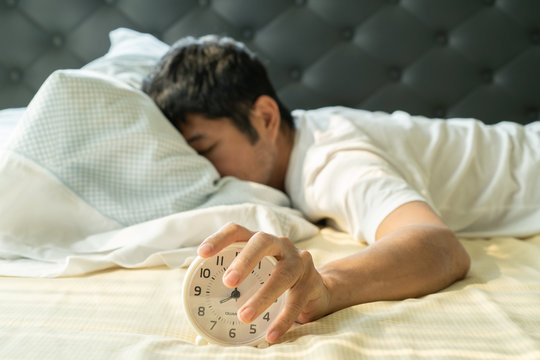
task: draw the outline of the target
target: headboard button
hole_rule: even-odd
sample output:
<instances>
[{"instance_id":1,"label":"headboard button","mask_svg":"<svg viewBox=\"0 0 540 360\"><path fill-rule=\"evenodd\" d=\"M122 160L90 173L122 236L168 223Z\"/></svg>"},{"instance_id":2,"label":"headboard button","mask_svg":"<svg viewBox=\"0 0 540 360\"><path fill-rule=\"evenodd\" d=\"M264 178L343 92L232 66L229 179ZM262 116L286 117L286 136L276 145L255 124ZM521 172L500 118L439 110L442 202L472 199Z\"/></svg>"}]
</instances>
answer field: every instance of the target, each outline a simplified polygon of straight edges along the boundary
<instances>
[{"instance_id":1,"label":"headboard button","mask_svg":"<svg viewBox=\"0 0 540 360\"><path fill-rule=\"evenodd\" d=\"M9 80L13 83L19 83L22 79L22 72L18 69L11 69L9 73Z\"/></svg>"},{"instance_id":2,"label":"headboard button","mask_svg":"<svg viewBox=\"0 0 540 360\"><path fill-rule=\"evenodd\" d=\"M489 83L493 82L494 75L494 71L492 69L488 68L485 68L481 70L480 74L481 78L484 82Z\"/></svg>"},{"instance_id":3,"label":"headboard button","mask_svg":"<svg viewBox=\"0 0 540 360\"><path fill-rule=\"evenodd\" d=\"M388 73L390 80L396 82L400 81L402 76L402 72L400 68L396 67L391 67L388 71Z\"/></svg>"},{"instance_id":4,"label":"headboard button","mask_svg":"<svg viewBox=\"0 0 540 360\"><path fill-rule=\"evenodd\" d=\"M444 31L439 31L436 35L436 43L442 46L446 46L448 43L448 34Z\"/></svg>"},{"instance_id":5,"label":"headboard button","mask_svg":"<svg viewBox=\"0 0 540 360\"><path fill-rule=\"evenodd\" d=\"M354 36L354 32L352 28L348 27L342 29L341 34L342 39L346 41L348 41L352 40L353 36Z\"/></svg>"},{"instance_id":6,"label":"headboard button","mask_svg":"<svg viewBox=\"0 0 540 360\"><path fill-rule=\"evenodd\" d=\"M292 80L297 81L301 79L302 74L299 68L294 68L290 70L289 75Z\"/></svg>"},{"instance_id":7,"label":"headboard button","mask_svg":"<svg viewBox=\"0 0 540 360\"><path fill-rule=\"evenodd\" d=\"M62 36L58 34L54 35L53 34L51 41L54 47L59 48L63 46L64 44L64 40Z\"/></svg>"}]
</instances>

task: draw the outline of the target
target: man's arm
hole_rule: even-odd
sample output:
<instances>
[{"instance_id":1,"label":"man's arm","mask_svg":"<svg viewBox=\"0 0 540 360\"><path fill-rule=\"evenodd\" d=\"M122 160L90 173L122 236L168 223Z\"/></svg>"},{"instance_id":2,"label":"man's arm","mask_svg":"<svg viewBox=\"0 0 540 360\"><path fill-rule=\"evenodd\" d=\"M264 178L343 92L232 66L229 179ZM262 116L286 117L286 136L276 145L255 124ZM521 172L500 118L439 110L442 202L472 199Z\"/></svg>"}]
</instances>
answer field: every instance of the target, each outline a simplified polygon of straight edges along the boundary
<instances>
[{"instance_id":1,"label":"man's arm","mask_svg":"<svg viewBox=\"0 0 540 360\"><path fill-rule=\"evenodd\" d=\"M248 323L265 310L285 290L289 290L284 309L272 323L268 331L267 340L273 343L286 332L295 321L303 323L315 320L325 315L349 306L379 300L395 300L425 295L439 290L464 277L468 271L470 260L465 250L454 235L424 202L411 202L400 207L387 216L378 228L376 242L362 251L345 258L325 264L320 269L315 268L309 252L296 249L290 240L259 232L253 232L235 224L229 224L203 242L197 252L204 257L212 256L232 242L247 241L246 245L224 274L223 282L227 286L233 288L239 285L263 257L269 255L276 257L278 263L265 285L238 310L240 320Z\"/></svg>"},{"instance_id":2,"label":"man's arm","mask_svg":"<svg viewBox=\"0 0 540 360\"><path fill-rule=\"evenodd\" d=\"M422 296L439 290L466 276L470 265L470 258L453 233L431 209L428 205L422 202L411 202L400 207L387 216L378 228L375 243L364 250L345 258L328 263L318 269L331 295L329 313L351 305L380 300L394 300Z\"/></svg>"}]
</instances>

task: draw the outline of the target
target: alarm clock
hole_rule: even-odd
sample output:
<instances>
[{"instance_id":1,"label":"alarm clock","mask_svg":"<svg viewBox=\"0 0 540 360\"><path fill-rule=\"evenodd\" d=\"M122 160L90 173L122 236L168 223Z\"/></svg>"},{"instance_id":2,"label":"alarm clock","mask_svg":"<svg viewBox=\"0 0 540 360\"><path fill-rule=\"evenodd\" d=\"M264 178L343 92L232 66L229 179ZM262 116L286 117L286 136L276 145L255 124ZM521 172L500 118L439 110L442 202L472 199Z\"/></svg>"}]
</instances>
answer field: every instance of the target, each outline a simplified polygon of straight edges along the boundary
<instances>
[{"instance_id":1,"label":"alarm clock","mask_svg":"<svg viewBox=\"0 0 540 360\"><path fill-rule=\"evenodd\" d=\"M238 311L243 305L269 278L273 268L277 262L275 258L268 256L264 257L253 269L244 281L237 287L232 289L225 286L222 279L225 272L229 266L242 249L245 243L238 242L230 245L212 257L207 258L197 257L190 265L185 276L183 291L183 300L185 312L189 321L198 334L209 342L225 345L263 345L266 332L270 324L280 312L283 305L285 294L279 297L274 303L255 319L251 323L245 324L238 319Z\"/></svg>"}]
</instances>

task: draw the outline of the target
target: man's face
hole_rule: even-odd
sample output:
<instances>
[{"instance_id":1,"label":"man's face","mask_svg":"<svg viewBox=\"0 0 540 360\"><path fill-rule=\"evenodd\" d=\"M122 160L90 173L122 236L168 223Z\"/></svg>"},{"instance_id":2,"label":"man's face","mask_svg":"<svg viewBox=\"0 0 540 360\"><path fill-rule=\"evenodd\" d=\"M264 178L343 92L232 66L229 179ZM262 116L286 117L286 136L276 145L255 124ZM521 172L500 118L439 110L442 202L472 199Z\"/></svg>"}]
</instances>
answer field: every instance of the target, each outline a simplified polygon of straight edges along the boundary
<instances>
[{"instance_id":1,"label":"man's face","mask_svg":"<svg viewBox=\"0 0 540 360\"><path fill-rule=\"evenodd\" d=\"M251 181L268 185L274 160L271 144L262 136L255 144L251 143L248 137L234 126L230 119L226 118L210 119L198 114L186 114L186 124L181 125L180 129L187 142L201 155L207 158L216 168L221 176L234 176L242 180ZM257 124L253 123L257 131Z\"/></svg>"}]
</instances>

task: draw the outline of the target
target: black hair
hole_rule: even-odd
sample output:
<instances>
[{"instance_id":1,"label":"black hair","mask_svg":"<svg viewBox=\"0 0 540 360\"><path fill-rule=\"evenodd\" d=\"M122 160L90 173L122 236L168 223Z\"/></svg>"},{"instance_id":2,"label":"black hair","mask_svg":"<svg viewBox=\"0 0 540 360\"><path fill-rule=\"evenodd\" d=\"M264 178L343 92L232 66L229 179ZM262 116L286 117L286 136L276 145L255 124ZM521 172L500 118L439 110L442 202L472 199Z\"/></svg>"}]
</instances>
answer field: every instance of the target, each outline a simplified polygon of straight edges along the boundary
<instances>
[{"instance_id":1,"label":"black hair","mask_svg":"<svg viewBox=\"0 0 540 360\"><path fill-rule=\"evenodd\" d=\"M228 117L240 131L246 134L252 143L258 141L258 135L250 120L250 114L253 104L260 95L267 95L274 99L278 105L281 118L281 130L295 130L291 114L278 98L261 61L245 45L230 38L208 35L197 39L189 37L178 40L158 63L152 73L145 78L142 90L151 97L165 115L177 129L186 121L185 115L189 113L199 114L211 118Z\"/></svg>"}]
</instances>

